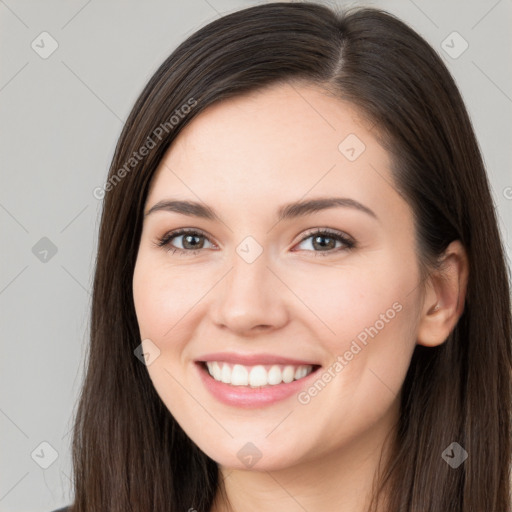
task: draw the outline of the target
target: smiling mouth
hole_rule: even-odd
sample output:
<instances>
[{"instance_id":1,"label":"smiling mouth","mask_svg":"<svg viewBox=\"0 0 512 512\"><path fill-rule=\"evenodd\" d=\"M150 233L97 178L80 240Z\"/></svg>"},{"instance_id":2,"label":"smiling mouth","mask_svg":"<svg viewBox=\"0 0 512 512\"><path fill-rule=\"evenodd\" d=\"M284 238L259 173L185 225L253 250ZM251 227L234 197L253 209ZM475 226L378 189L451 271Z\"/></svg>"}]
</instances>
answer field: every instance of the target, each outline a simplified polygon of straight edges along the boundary
<instances>
[{"instance_id":1,"label":"smiling mouth","mask_svg":"<svg viewBox=\"0 0 512 512\"><path fill-rule=\"evenodd\" d=\"M222 361L204 361L200 363L205 371L216 381L236 387L245 387L256 388L276 386L282 384L286 384L303 379L319 369L320 365L293 365L289 364L255 365L248 365L234 364Z\"/></svg>"}]
</instances>

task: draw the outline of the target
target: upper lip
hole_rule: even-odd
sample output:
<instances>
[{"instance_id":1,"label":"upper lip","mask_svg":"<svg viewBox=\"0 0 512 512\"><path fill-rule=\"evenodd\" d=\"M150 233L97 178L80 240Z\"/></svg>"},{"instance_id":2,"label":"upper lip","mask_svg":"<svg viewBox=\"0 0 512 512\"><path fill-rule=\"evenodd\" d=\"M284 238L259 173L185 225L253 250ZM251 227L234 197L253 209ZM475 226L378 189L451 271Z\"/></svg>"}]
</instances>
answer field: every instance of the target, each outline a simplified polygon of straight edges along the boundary
<instances>
[{"instance_id":1,"label":"upper lip","mask_svg":"<svg viewBox=\"0 0 512 512\"><path fill-rule=\"evenodd\" d=\"M205 362L212 361L225 362L235 364L240 364L246 366L252 366L260 364L265 365L275 364L300 366L301 365L308 365L319 366L319 364L311 361L302 360L275 355L262 353L260 354L239 354L231 352L218 352L204 355L196 359L197 362Z\"/></svg>"}]
</instances>

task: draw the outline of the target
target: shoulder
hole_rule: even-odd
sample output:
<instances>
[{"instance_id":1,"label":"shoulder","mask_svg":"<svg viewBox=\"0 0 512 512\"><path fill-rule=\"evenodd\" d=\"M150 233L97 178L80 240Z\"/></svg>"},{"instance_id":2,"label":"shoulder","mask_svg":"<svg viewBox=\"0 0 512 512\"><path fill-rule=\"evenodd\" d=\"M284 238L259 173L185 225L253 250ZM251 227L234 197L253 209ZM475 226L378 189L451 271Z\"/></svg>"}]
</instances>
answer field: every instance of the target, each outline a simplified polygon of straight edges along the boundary
<instances>
[{"instance_id":1,"label":"shoulder","mask_svg":"<svg viewBox=\"0 0 512 512\"><path fill-rule=\"evenodd\" d=\"M69 510L69 506L65 507L52 511L55 512L68 512Z\"/></svg>"}]
</instances>

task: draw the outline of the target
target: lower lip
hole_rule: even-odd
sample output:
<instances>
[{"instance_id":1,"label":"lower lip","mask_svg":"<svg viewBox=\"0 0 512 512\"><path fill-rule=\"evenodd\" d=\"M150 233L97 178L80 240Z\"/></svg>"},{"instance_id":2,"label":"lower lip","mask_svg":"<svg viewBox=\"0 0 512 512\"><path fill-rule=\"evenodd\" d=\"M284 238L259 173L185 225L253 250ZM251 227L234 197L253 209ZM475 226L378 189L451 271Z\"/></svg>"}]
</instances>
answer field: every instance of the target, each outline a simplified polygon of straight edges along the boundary
<instances>
[{"instance_id":1,"label":"lower lip","mask_svg":"<svg viewBox=\"0 0 512 512\"><path fill-rule=\"evenodd\" d=\"M234 386L215 380L201 363L196 363L201 378L204 384L211 394L221 402L228 405L243 408L254 408L266 406L288 398L299 393L309 382L318 371L314 371L304 378L287 383L283 383L276 385L252 388L247 386Z\"/></svg>"}]
</instances>

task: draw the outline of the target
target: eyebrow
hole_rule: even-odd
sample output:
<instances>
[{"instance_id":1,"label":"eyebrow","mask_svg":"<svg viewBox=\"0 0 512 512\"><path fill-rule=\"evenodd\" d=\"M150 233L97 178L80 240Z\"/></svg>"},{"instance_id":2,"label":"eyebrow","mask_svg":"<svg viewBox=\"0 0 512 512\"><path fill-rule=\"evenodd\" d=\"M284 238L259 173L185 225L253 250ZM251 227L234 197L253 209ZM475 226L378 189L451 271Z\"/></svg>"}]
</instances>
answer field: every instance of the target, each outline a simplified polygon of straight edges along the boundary
<instances>
[{"instance_id":1,"label":"eyebrow","mask_svg":"<svg viewBox=\"0 0 512 512\"><path fill-rule=\"evenodd\" d=\"M349 198L327 197L289 203L280 207L277 212L277 216L278 222L303 216L321 211L327 209L337 207L343 207L352 208L363 212L376 219L378 219L377 215L369 208L357 201ZM223 222L220 217L212 207L195 201L166 199L158 202L145 213L145 217L157 211L165 211L178 213L184 215Z\"/></svg>"}]
</instances>

